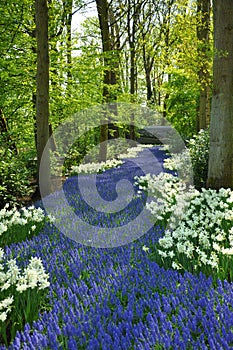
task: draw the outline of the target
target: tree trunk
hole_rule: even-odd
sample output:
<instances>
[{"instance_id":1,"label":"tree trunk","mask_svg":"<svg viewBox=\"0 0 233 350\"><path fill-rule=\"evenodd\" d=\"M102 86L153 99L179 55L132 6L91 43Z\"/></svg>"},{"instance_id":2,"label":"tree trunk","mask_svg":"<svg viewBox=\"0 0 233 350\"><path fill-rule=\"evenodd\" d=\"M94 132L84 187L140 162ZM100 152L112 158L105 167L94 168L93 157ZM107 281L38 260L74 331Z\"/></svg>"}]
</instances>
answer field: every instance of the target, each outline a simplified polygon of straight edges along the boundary
<instances>
[{"instance_id":1,"label":"tree trunk","mask_svg":"<svg viewBox=\"0 0 233 350\"><path fill-rule=\"evenodd\" d=\"M43 155L43 152L48 141L49 137L49 62L48 39L48 11L47 0L35 0L36 26L37 50L37 69L36 84L37 88L36 95L36 112L37 134L37 153L38 175L39 179L39 170L43 170L43 194L50 194L50 162L49 151L48 151ZM44 159L43 165L43 169L40 169L42 154Z\"/></svg>"},{"instance_id":2,"label":"tree trunk","mask_svg":"<svg viewBox=\"0 0 233 350\"><path fill-rule=\"evenodd\" d=\"M198 78L200 86L200 94L198 111L197 116L197 132L201 129L205 129L209 125L210 115L210 104L209 73L207 65L209 59L208 55L209 49L209 42L210 20L210 0L197 0L197 17L198 21L197 26L197 37L199 42L198 45L198 54L200 61L200 67L198 73Z\"/></svg>"},{"instance_id":3,"label":"tree trunk","mask_svg":"<svg viewBox=\"0 0 233 350\"><path fill-rule=\"evenodd\" d=\"M213 0L214 12L214 40L215 48L214 67L213 84L214 84L212 101L210 130L210 148L209 165L207 187L218 189L222 187L233 189L233 11L232 0Z\"/></svg>"},{"instance_id":4,"label":"tree trunk","mask_svg":"<svg viewBox=\"0 0 233 350\"><path fill-rule=\"evenodd\" d=\"M103 100L104 103L110 103L116 101L116 95L114 91L112 92L111 86L116 85L117 79L116 71L119 67L117 54L115 58L115 62L112 62L109 54L116 47L112 47L109 20L111 20L110 11L109 5L107 0L96 0L97 9L100 27L102 40L102 48L104 55L104 68L105 66L104 75ZM114 137L118 137L118 129L111 117L109 115L109 111L105 111L103 117L100 128L100 151L99 155L100 161L106 161L107 157L107 141L110 135ZM117 110L115 109L113 114L117 114ZM112 111L113 107L112 108L110 104L110 111ZM119 45L118 41L116 44ZM113 26L111 29L113 30Z\"/></svg>"},{"instance_id":5,"label":"tree trunk","mask_svg":"<svg viewBox=\"0 0 233 350\"><path fill-rule=\"evenodd\" d=\"M141 11L142 1L128 0L127 18L128 38L129 45L130 51L130 90L131 102L135 104L135 95L137 92L137 77L136 54L136 38L138 27L140 11ZM130 121L129 134L130 139L134 140L136 139L135 126L134 127L135 119L134 112L132 112L130 117Z\"/></svg>"},{"instance_id":6,"label":"tree trunk","mask_svg":"<svg viewBox=\"0 0 233 350\"><path fill-rule=\"evenodd\" d=\"M3 139L6 144L6 148L9 148L16 156L18 153L17 147L16 145L10 134L8 127L7 122L4 116L2 109L0 109L0 134L4 135L3 136Z\"/></svg>"},{"instance_id":7,"label":"tree trunk","mask_svg":"<svg viewBox=\"0 0 233 350\"><path fill-rule=\"evenodd\" d=\"M108 18L109 10L107 0L96 0L97 9L100 27L102 40L102 47L103 53L108 53L111 49L110 40L110 36ZM107 117L104 113L104 117L101 122L100 129L100 150L99 155L100 161L106 161L107 157L107 148L108 132L108 128ZM110 97L109 94L109 86L111 82L111 76L109 68L109 58L106 54L104 57L104 64L105 68L104 73L103 101L104 103L109 102Z\"/></svg>"},{"instance_id":8,"label":"tree trunk","mask_svg":"<svg viewBox=\"0 0 233 350\"><path fill-rule=\"evenodd\" d=\"M72 22L72 14L73 0L67 0L69 1L65 1L65 10L64 8L66 19L66 29L67 33L66 40L67 53L66 51L67 63L67 88L68 96L70 96L70 89L72 81L72 73L71 69L72 65L72 26L71 28Z\"/></svg>"}]
</instances>

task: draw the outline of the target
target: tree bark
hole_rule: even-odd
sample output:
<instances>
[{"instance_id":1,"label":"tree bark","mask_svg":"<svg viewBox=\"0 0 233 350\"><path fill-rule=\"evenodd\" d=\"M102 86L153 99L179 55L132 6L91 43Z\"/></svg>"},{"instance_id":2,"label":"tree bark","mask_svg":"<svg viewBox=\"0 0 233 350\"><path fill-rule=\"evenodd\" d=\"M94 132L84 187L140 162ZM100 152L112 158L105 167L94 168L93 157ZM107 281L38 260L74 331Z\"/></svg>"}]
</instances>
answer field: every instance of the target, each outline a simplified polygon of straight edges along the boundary
<instances>
[{"instance_id":1,"label":"tree bark","mask_svg":"<svg viewBox=\"0 0 233 350\"><path fill-rule=\"evenodd\" d=\"M209 42L210 20L210 0L197 0L197 17L198 21L197 26L197 37L199 42L198 45L198 55L200 59L200 67L198 73L198 78L200 86L200 94L198 111L197 118L197 132L201 129L205 129L209 125L210 117L210 103L209 72L207 67L207 63L209 59L208 55L209 49Z\"/></svg>"},{"instance_id":2,"label":"tree bark","mask_svg":"<svg viewBox=\"0 0 233 350\"><path fill-rule=\"evenodd\" d=\"M10 134L8 127L7 122L4 116L2 109L0 109L0 132L3 136L3 139L6 144L6 148L9 148L16 156L18 153L17 147L16 145Z\"/></svg>"},{"instance_id":3,"label":"tree bark","mask_svg":"<svg viewBox=\"0 0 233 350\"><path fill-rule=\"evenodd\" d=\"M104 54L110 52L111 48L110 41L110 35L108 19L109 11L107 0L96 0L97 9L100 27L102 40L102 49ZM100 126L100 144L99 161L106 161L107 157L107 150L108 130L108 126L106 113L105 112ZM104 75L103 100L104 103L109 102L110 97L109 92L109 86L111 82L111 76L109 68L109 58L106 54L104 57L104 68L105 66Z\"/></svg>"},{"instance_id":4,"label":"tree bark","mask_svg":"<svg viewBox=\"0 0 233 350\"><path fill-rule=\"evenodd\" d=\"M136 52L137 49L136 44L136 39L138 28L139 21L139 17L142 5L142 1L128 0L127 3L128 8L127 9L127 22L128 34L128 38L130 53L130 92L131 102L135 104L135 96L137 92L137 75ZM135 124L134 126L135 119L134 112L132 112L130 118L129 135L130 139L134 140L136 139Z\"/></svg>"},{"instance_id":5,"label":"tree bark","mask_svg":"<svg viewBox=\"0 0 233 350\"><path fill-rule=\"evenodd\" d=\"M207 187L218 189L222 187L227 188L233 188L233 11L232 0L213 0L214 18L214 33L215 55L214 59L213 90L211 113L210 132L210 148L209 165Z\"/></svg>"},{"instance_id":6,"label":"tree bark","mask_svg":"<svg viewBox=\"0 0 233 350\"><path fill-rule=\"evenodd\" d=\"M70 96L70 89L72 81L72 73L71 69L72 65L72 20L72 14L73 0L66 0L64 3L64 11L66 19L66 32L67 30L66 39L66 44L67 50L66 54L67 66L67 90L68 94L66 95Z\"/></svg>"},{"instance_id":7,"label":"tree bark","mask_svg":"<svg viewBox=\"0 0 233 350\"><path fill-rule=\"evenodd\" d=\"M48 11L47 0L35 0L36 26L37 52L37 68L36 85L37 89L36 94L36 113L37 135L37 153L38 175L38 180L42 156L43 156L43 194L50 194L50 162L49 151L42 155L49 138L49 61L48 38Z\"/></svg>"},{"instance_id":8,"label":"tree bark","mask_svg":"<svg viewBox=\"0 0 233 350\"><path fill-rule=\"evenodd\" d=\"M109 5L107 0L96 0L97 9L101 33L102 41L102 48L104 55L104 76L103 99L103 103L108 103L115 102L117 98L115 91L113 91L111 87L117 83L117 76L116 71L119 67L117 55L115 55L115 63L112 59L114 52L115 47L112 46L117 45L116 52L119 48L118 38L115 44L114 42L114 38L115 37L111 38L110 28L113 30L113 22L111 28L109 21L111 22L110 9ZM111 137L118 137L118 127L114 123L110 115L109 111L117 115L116 107L109 105L109 110L104 110L103 118L100 127L100 151L99 155L100 161L106 161L107 157L107 140Z\"/></svg>"}]
</instances>

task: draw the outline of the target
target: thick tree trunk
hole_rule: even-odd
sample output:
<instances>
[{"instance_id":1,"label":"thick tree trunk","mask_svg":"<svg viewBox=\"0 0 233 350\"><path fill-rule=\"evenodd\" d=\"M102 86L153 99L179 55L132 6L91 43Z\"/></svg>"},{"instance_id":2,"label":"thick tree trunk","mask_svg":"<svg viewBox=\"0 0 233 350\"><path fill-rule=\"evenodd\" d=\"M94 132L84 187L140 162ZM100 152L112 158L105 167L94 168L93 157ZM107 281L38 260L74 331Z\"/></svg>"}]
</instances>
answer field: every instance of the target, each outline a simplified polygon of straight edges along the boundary
<instances>
[{"instance_id":1,"label":"thick tree trunk","mask_svg":"<svg viewBox=\"0 0 233 350\"><path fill-rule=\"evenodd\" d=\"M37 151L38 173L39 178L39 173L41 161L43 155L43 172L43 194L47 194L50 193L50 163L49 152L48 150L44 156L43 153L49 138L49 62L48 39L48 11L47 0L35 0L36 24L37 52L37 71L36 84L37 88L36 99L36 112L37 134Z\"/></svg>"},{"instance_id":2,"label":"thick tree trunk","mask_svg":"<svg viewBox=\"0 0 233 350\"><path fill-rule=\"evenodd\" d=\"M222 187L227 188L233 188L233 11L232 0L213 0L214 12L214 41L215 45L214 72L213 83L214 83L211 112L210 135L210 151L207 187L218 189Z\"/></svg>"},{"instance_id":3,"label":"thick tree trunk","mask_svg":"<svg viewBox=\"0 0 233 350\"><path fill-rule=\"evenodd\" d=\"M115 61L116 62L112 62L109 53L112 52L115 47L112 47L112 40L110 32L110 27L109 21L111 21L110 10L109 5L107 0L96 0L97 9L99 21L101 32L103 53L105 54L104 59L104 68L105 66L104 75L103 100L104 103L110 103L116 101L116 95L111 87L117 83L117 76L116 72L119 67L119 60L116 54ZM100 151L99 155L100 161L106 161L107 157L107 140L111 137L118 137L118 128L110 116L109 110L104 113L100 128ZM117 116L117 112L116 107L114 111L110 104L110 111L113 111ZM117 49L119 49L119 43L117 38L116 44L117 42ZM113 26L111 28L113 31Z\"/></svg>"}]
</instances>

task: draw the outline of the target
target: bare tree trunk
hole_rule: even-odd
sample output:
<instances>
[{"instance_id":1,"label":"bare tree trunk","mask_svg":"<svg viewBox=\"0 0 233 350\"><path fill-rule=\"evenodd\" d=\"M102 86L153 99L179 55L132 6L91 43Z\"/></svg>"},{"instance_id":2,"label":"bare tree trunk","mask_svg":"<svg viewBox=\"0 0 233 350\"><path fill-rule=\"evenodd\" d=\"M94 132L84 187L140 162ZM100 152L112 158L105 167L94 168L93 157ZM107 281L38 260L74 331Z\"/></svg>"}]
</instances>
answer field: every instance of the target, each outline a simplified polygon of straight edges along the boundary
<instances>
[{"instance_id":1,"label":"bare tree trunk","mask_svg":"<svg viewBox=\"0 0 233 350\"><path fill-rule=\"evenodd\" d=\"M208 126L210 118L210 105L209 72L207 67L207 63L209 59L208 55L209 49L209 42L210 20L210 0L197 0L197 17L198 21L197 26L197 37L199 42L198 45L198 55L200 59L200 67L198 72L198 76L200 87L200 94L198 111L197 116L197 131L204 129Z\"/></svg>"},{"instance_id":2,"label":"bare tree trunk","mask_svg":"<svg viewBox=\"0 0 233 350\"><path fill-rule=\"evenodd\" d=\"M210 133L210 153L207 187L218 189L222 187L233 189L233 11L232 0L213 0L214 12L214 42L215 46L214 69L213 83L214 83L211 112Z\"/></svg>"},{"instance_id":3,"label":"bare tree trunk","mask_svg":"<svg viewBox=\"0 0 233 350\"><path fill-rule=\"evenodd\" d=\"M102 48L104 53L108 53L111 49L110 40L110 36L108 19L109 15L109 6L106 0L96 0L97 10L98 14L102 40ZM100 161L106 161L107 157L107 150L108 130L108 126L106 113L102 120L100 128L100 151L99 155ZM108 66L109 62L109 57L108 59L107 54L104 58L104 64L105 68L104 73L103 101L104 102L109 102L109 87L111 80L111 76L110 71Z\"/></svg>"},{"instance_id":4,"label":"bare tree trunk","mask_svg":"<svg viewBox=\"0 0 233 350\"><path fill-rule=\"evenodd\" d=\"M7 122L4 116L2 109L0 109L0 134L4 135L3 136L3 139L7 146L5 147L9 148L16 156L18 153L17 147L16 145L10 134L8 127Z\"/></svg>"},{"instance_id":5,"label":"bare tree trunk","mask_svg":"<svg viewBox=\"0 0 233 350\"><path fill-rule=\"evenodd\" d=\"M118 38L116 38L116 43L114 43L115 35L111 38L110 28L114 32L114 23L110 9L109 5L107 0L96 0L97 10L98 14L102 40L102 47L104 55L104 68L105 66L104 75L103 100L104 103L110 103L116 101L116 96L115 92L110 87L117 84L117 76L116 72L119 67L119 59L115 53L115 60L116 61L112 62L109 54L114 49L119 50L119 45ZM109 137L118 137L118 127L114 123L110 115L109 111L105 110L100 128L100 151L99 155L100 161L106 161L107 157L107 141ZM110 105L109 108L113 114L117 115L117 109ZM116 49L114 45L118 45ZM113 40L113 46L111 45Z\"/></svg>"},{"instance_id":6,"label":"bare tree trunk","mask_svg":"<svg viewBox=\"0 0 233 350\"><path fill-rule=\"evenodd\" d=\"M137 92L137 77L136 54L136 37L138 28L139 18L140 13L142 5L142 1L128 0L127 5L128 3L127 16L128 39L130 51L130 88L131 102L134 103L135 101L135 95ZM131 124L129 130L129 135L130 139L135 140L136 138L134 122L135 118L133 111L130 117Z\"/></svg>"},{"instance_id":7,"label":"bare tree trunk","mask_svg":"<svg viewBox=\"0 0 233 350\"><path fill-rule=\"evenodd\" d=\"M66 53L67 69L67 90L69 96L70 94L70 88L72 80L72 75L71 71L72 63L72 27L71 29L72 21L72 14L73 0L68 0L64 2L64 11L66 18L66 32L67 30L66 39L66 45L67 49Z\"/></svg>"},{"instance_id":8,"label":"bare tree trunk","mask_svg":"<svg viewBox=\"0 0 233 350\"><path fill-rule=\"evenodd\" d=\"M49 150L43 155L43 154L44 150L49 138L49 61L48 38L48 11L47 0L35 0L36 26L37 52L37 69L36 84L37 88L36 97L36 112L37 134L37 151L38 173L39 178L39 170L41 162L42 154L44 159L43 168L43 190L44 194L50 194L50 163Z\"/></svg>"}]
</instances>

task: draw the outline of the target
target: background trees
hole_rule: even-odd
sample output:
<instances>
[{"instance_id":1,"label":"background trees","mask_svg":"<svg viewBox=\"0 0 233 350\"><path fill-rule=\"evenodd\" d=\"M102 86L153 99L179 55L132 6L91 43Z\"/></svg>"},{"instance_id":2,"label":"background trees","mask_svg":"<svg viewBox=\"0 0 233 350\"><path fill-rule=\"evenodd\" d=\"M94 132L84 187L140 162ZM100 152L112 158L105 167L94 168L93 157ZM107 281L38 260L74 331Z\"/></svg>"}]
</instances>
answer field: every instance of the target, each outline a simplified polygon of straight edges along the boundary
<instances>
[{"instance_id":1,"label":"background trees","mask_svg":"<svg viewBox=\"0 0 233 350\"><path fill-rule=\"evenodd\" d=\"M89 106L103 102L103 93L108 100L134 102L146 105L161 112L167 120L171 122L186 141L201 128L209 127L209 109L212 92L213 22L211 4L210 0L199 0L190 2L185 0L143 0L139 1L129 0L125 3L120 0L93 1L89 6L96 7L96 15L86 19L76 32L72 32L72 25L75 13L88 10L88 1L50 0L48 4L48 31L50 63L49 72L50 116L43 112L46 123L42 136L47 139L48 121L54 128L70 115ZM1 178L0 183L0 201L8 201L8 195L21 197L29 194L31 187L14 184L9 174L14 174L15 180L17 171L12 170L17 158L17 167L21 172L19 177L30 183L36 175L35 158L41 158L37 153L35 124L39 131L41 118L36 117L36 101L41 93L36 91L37 51L35 20L36 7L32 0L11 0L0 5L0 37L0 126L1 130L0 145ZM218 18L219 11L225 11L229 3L225 0L223 2L215 1L215 40L216 44L215 65L211 133L211 154L208 186L232 186L232 168L230 147L232 143L231 91L232 86L230 65L232 61L231 32ZM96 130L85 139L80 140L78 148L71 157L77 163L91 146L100 136L100 130ZM105 129L101 139L117 135L116 127L109 121L112 131ZM135 137L135 130L130 130L131 137ZM38 82L37 88L42 89L42 83ZM104 10L106 19L101 21ZM222 180L227 172L227 179ZM229 29L232 24L229 18ZM42 102L44 108L47 102Z\"/></svg>"}]
</instances>

